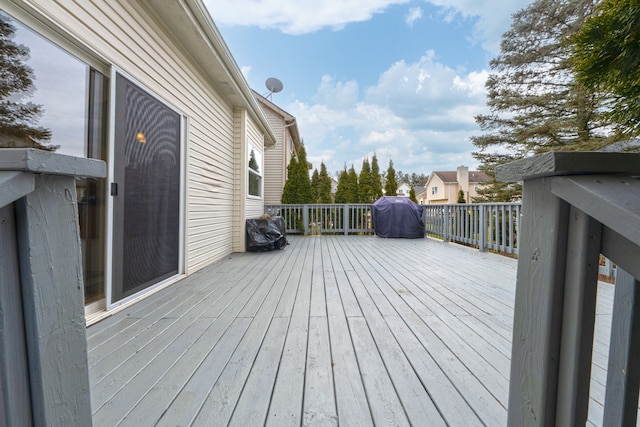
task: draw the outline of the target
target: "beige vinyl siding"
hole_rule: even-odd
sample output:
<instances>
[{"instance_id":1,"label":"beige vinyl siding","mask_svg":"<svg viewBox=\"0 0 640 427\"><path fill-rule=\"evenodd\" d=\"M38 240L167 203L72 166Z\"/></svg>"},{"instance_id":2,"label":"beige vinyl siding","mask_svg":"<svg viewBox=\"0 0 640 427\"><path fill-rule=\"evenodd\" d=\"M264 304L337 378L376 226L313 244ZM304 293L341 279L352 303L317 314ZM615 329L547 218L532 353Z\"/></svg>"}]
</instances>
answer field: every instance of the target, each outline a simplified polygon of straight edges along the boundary
<instances>
[{"instance_id":1,"label":"beige vinyl siding","mask_svg":"<svg viewBox=\"0 0 640 427\"><path fill-rule=\"evenodd\" d=\"M46 10L47 16L40 19L46 24L48 19L53 21L53 32L43 34L55 40L66 39L105 67L112 65L178 110L186 117L189 125L185 143L188 150L186 166L186 236L185 263L188 274L230 253L233 249L233 205L234 191L233 108L204 77L140 5L123 0L88 1L84 0L37 0L24 2L34 7L26 13L38 16L37 10ZM7 7L10 14L13 8Z\"/></svg>"},{"instance_id":2,"label":"beige vinyl siding","mask_svg":"<svg viewBox=\"0 0 640 427\"><path fill-rule=\"evenodd\" d=\"M288 165L286 161L287 145L289 138L282 117L272 111L261 104L264 113L277 139L277 141L275 145L265 150L264 157L264 163L269 166L264 168L264 200L265 204L281 204L282 192L284 186L286 169Z\"/></svg>"}]
</instances>

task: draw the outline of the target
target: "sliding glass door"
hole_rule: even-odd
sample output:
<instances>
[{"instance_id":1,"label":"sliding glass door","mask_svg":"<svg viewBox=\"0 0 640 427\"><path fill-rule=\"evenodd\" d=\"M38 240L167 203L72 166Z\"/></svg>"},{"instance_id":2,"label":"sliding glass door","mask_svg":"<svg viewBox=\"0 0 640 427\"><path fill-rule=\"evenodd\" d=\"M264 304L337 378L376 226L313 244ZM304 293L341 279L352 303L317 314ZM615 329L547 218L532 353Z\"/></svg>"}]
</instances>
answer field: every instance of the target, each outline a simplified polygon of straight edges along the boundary
<instances>
[{"instance_id":1,"label":"sliding glass door","mask_svg":"<svg viewBox=\"0 0 640 427\"><path fill-rule=\"evenodd\" d=\"M179 114L122 75L116 74L114 165L114 181L111 185L110 191L113 198L112 290L111 299L112 304L177 274L179 270L180 218L180 164L181 118Z\"/></svg>"}]
</instances>

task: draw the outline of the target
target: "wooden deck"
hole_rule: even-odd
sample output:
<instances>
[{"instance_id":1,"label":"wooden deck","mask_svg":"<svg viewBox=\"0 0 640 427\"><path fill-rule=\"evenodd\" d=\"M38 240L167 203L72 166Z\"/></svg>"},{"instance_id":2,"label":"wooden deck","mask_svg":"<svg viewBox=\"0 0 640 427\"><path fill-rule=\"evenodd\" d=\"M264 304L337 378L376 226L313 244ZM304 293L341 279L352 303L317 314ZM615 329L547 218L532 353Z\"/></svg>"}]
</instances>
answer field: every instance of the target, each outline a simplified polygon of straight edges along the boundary
<instances>
[{"instance_id":1,"label":"wooden deck","mask_svg":"<svg viewBox=\"0 0 640 427\"><path fill-rule=\"evenodd\" d=\"M506 425L516 266L516 260L430 239L408 240L358 236L326 236L318 237L290 237L291 246L276 252L235 254L88 328L88 337L93 425L168 426L342 425L491 426ZM612 289L612 285L600 284L589 422L601 426Z\"/></svg>"}]
</instances>

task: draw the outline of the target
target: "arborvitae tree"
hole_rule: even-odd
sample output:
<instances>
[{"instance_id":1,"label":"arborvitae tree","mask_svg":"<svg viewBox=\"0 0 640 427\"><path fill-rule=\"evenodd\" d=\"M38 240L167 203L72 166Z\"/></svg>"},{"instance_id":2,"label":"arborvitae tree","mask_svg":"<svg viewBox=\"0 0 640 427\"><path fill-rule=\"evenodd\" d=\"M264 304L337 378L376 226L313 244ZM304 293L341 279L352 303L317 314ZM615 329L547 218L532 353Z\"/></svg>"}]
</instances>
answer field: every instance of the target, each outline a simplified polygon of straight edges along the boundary
<instances>
[{"instance_id":1,"label":"arborvitae tree","mask_svg":"<svg viewBox=\"0 0 640 427\"><path fill-rule=\"evenodd\" d=\"M47 144L51 137L51 130L35 126L43 113L42 106L23 101L33 93L33 70L24 62L29 56L29 48L16 43L14 39L16 29L7 18L0 15L0 147L11 148L35 148L52 151L60 147Z\"/></svg>"},{"instance_id":2,"label":"arborvitae tree","mask_svg":"<svg viewBox=\"0 0 640 427\"><path fill-rule=\"evenodd\" d=\"M409 199L413 201L413 202L417 204L418 203L418 199L417 201L415 190L413 186L411 186L409 195Z\"/></svg>"},{"instance_id":3,"label":"arborvitae tree","mask_svg":"<svg viewBox=\"0 0 640 427\"><path fill-rule=\"evenodd\" d=\"M349 175L345 166L344 170L340 173L338 181L337 189L335 195L335 203L347 203L347 188L349 184Z\"/></svg>"},{"instance_id":4,"label":"arborvitae tree","mask_svg":"<svg viewBox=\"0 0 640 427\"><path fill-rule=\"evenodd\" d=\"M394 169L392 160L390 160L386 175L385 188L385 196L397 196L398 185L396 181L396 174Z\"/></svg>"},{"instance_id":5,"label":"arborvitae tree","mask_svg":"<svg viewBox=\"0 0 640 427\"><path fill-rule=\"evenodd\" d=\"M458 193L457 203L466 203L464 191L461 188Z\"/></svg>"},{"instance_id":6,"label":"arborvitae tree","mask_svg":"<svg viewBox=\"0 0 640 427\"><path fill-rule=\"evenodd\" d=\"M331 178L329 177L327 169L324 163L322 161L321 165L321 169L318 180L318 203L327 204L333 202L331 194Z\"/></svg>"},{"instance_id":7,"label":"arborvitae tree","mask_svg":"<svg viewBox=\"0 0 640 427\"><path fill-rule=\"evenodd\" d=\"M609 106L609 116L616 125L617 132L630 138L640 134L640 65L640 32L638 28L640 21L640 10L637 0L604 0L597 6L596 13L588 19L571 41L574 49L572 61L579 81L594 90L612 93L613 101Z\"/></svg>"},{"instance_id":8,"label":"arborvitae tree","mask_svg":"<svg viewBox=\"0 0 640 427\"><path fill-rule=\"evenodd\" d=\"M576 82L570 63L570 46L566 40L576 33L587 17L592 14L596 0L536 0L526 8L514 14L510 30L503 35L500 55L490 62L492 71L486 83L490 114L476 116L476 121L484 134L470 138L478 150L472 155L483 164L478 168L494 178L494 166L532 155L552 150L591 150L598 149L612 142L607 136L609 122L603 117L602 110L607 100ZM479 190L477 201L510 201L519 197L520 187L509 184L494 182Z\"/></svg>"},{"instance_id":9,"label":"arborvitae tree","mask_svg":"<svg viewBox=\"0 0 640 427\"><path fill-rule=\"evenodd\" d=\"M299 170L297 157L293 155L287 168L287 179L284 186L281 201L282 204L292 204L296 203L297 197L298 192L299 194L298 185L299 181L297 177Z\"/></svg>"},{"instance_id":10,"label":"arborvitae tree","mask_svg":"<svg viewBox=\"0 0 640 427\"><path fill-rule=\"evenodd\" d=\"M370 164L368 158L365 158L363 161L361 170L358 181L358 194L360 203L372 203L375 201L374 196L374 187Z\"/></svg>"},{"instance_id":11,"label":"arborvitae tree","mask_svg":"<svg viewBox=\"0 0 640 427\"><path fill-rule=\"evenodd\" d=\"M359 203L359 185L358 178L357 174L353 165L352 165L349 171L348 176L349 177L348 181L348 185L346 191L346 195L347 203Z\"/></svg>"},{"instance_id":12,"label":"arborvitae tree","mask_svg":"<svg viewBox=\"0 0 640 427\"><path fill-rule=\"evenodd\" d=\"M371 164L371 173L373 181L373 199L376 200L383 196L382 184L379 166L376 154L374 153L372 157Z\"/></svg>"},{"instance_id":13,"label":"arborvitae tree","mask_svg":"<svg viewBox=\"0 0 640 427\"><path fill-rule=\"evenodd\" d=\"M313 203L313 196L311 190L311 184L309 176L309 170L308 163L306 157L306 152L305 148L303 144L301 144L298 154L298 169L299 169L297 177L299 181L298 186L297 203L303 204L308 203Z\"/></svg>"},{"instance_id":14,"label":"arborvitae tree","mask_svg":"<svg viewBox=\"0 0 640 427\"><path fill-rule=\"evenodd\" d=\"M317 169L314 169L311 180L311 187L312 197L313 203L320 203L319 199L320 197L320 176Z\"/></svg>"}]
</instances>

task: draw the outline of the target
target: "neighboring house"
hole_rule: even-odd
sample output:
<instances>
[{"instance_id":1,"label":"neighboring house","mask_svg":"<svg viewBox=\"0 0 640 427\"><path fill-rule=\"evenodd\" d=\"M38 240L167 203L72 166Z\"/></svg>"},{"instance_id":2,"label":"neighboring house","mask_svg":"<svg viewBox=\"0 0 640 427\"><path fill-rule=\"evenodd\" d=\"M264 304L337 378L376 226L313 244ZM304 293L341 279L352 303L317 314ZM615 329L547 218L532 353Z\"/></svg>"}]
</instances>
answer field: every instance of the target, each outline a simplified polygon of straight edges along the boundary
<instances>
[{"instance_id":1,"label":"neighboring house","mask_svg":"<svg viewBox=\"0 0 640 427\"><path fill-rule=\"evenodd\" d=\"M331 177L331 193L332 199L335 199L335 195L338 187L338 179L335 177Z\"/></svg>"},{"instance_id":2,"label":"neighboring house","mask_svg":"<svg viewBox=\"0 0 640 427\"><path fill-rule=\"evenodd\" d=\"M485 182L489 182L490 178L484 172L474 171L469 171L467 166L459 166L456 171L447 171L433 172L430 176L425 186L426 192L426 204L452 204L457 203L459 190L463 190L466 203L470 203L473 197L477 196L477 191Z\"/></svg>"},{"instance_id":3,"label":"neighboring house","mask_svg":"<svg viewBox=\"0 0 640 427\"><path fill-rule=\"evenodd\" d=\"M100 317L103 312L140 298L234 252L245 250L245 218L264 213L263 193L265 149L279 141L201 0L69 0L61 3L49 0L3 1L0 13L16 30L14 40L30 49L28 64L34 69L34 102L43 106L44 114L39 124L52 130L51 144L60 146L58 153L106 160L109 177L105 180L81 180L77 187L87 310L90 322Z\"/></svg>"},{"instance_id":4,"label":"neighboring house","mask_svg":"<svg viewBox=\"0 0 640 427\"><path fill-rule=\"evenodd\" d=\"M416 198L418 202L418 204L423 205L428 203L427 191L427 187L421 187L421 190L418 192L416 192Z\"/></svg>"},{"instance_id":5,"label":"neighboring house","mask_svg":"<svg viewBox=\"0 0 640 427\"><path fill-rule=\"evenodd\" d=\"M255 97L263 111L272 128L276 138L276 144L265 150L264 165L264 200L265 204L281 204L282 193L287 177L287 168L292 157L297 154L301 144L301 139L295 117L291 115L276 105L270 100L259 94L255 91L252 91Z\"/></svg>"},{"instance_id":6,"label":"neighboring house","mask_svg":"<svg viewBox=\"0 0 640 427\"><path fill-rule=\"evenodd\" d=\"M409 197L411 187L409 184L402 182L398 187L396 195L399 196L405 197Z\"/></svg>"}]
</instances>

